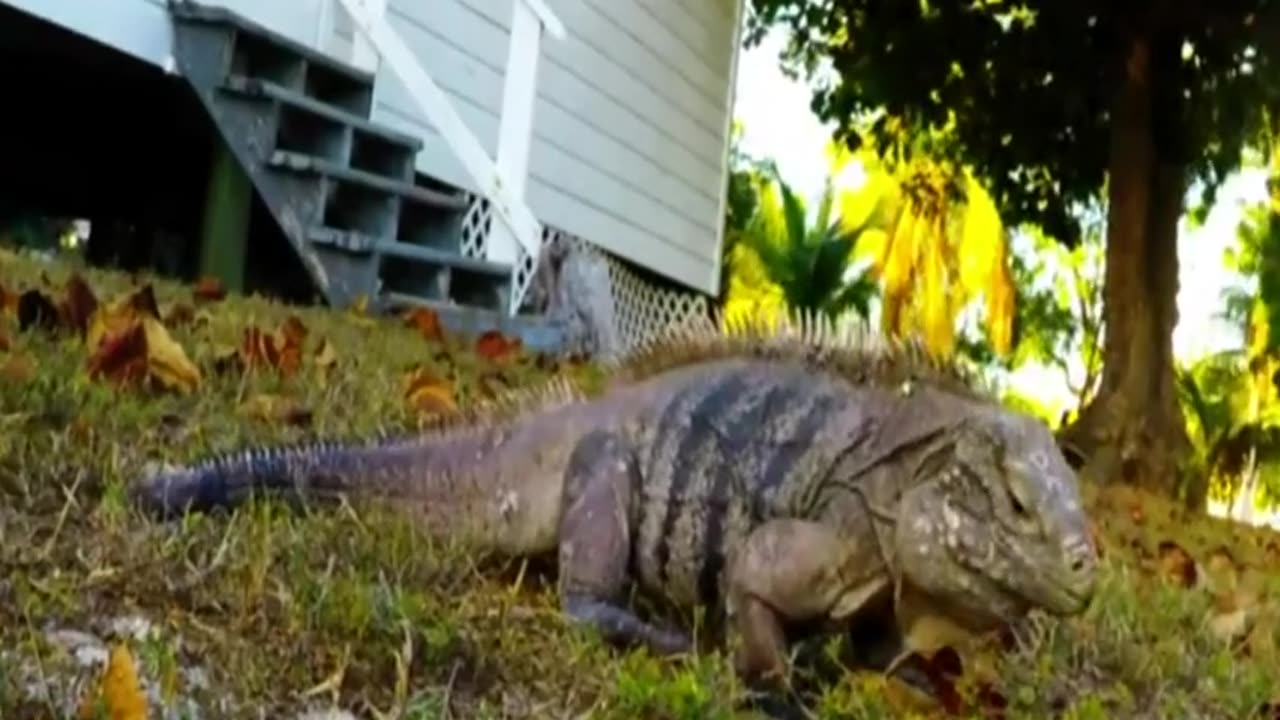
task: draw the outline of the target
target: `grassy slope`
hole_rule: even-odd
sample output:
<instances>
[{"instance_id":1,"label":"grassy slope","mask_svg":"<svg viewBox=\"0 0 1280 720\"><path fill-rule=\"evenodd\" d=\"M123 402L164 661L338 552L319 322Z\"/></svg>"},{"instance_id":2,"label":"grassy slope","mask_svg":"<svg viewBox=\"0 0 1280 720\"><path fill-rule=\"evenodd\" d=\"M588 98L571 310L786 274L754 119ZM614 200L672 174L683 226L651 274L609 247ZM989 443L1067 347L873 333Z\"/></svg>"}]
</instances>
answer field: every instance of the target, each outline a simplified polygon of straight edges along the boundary
<instances>
[{"instance_id":1,"label":"grassy slope","mask_svg":"<svg viewBox=\"0 0 1280 720\"><path fill-rule=\"evenodd\" d=\"M257 299L230 298L195 307L206 321L172 326L171 333L205 374L202 388L191 394L121 390L85 376L87 352L78 336L18 332L12 313L0 320L0 402L0 718L59 717L97 671L80 669L51 631L72 628L108 641L124 637L153 696L220 709L204 716L247 717L252 706L273 715L337 703L363 717L398 707L411 718L441 717L446 704L455 717L726 717L738 687L720 655L663 663L640 653L616 654L566 627L557 614L549 576L427 545L400 517L347 510L296 515L263 503L227 518L195 518L177 527L157 527L132 514L123 491L150 460L181 462L209 451L318 434L349 437L413 423L413 411L404 396L403 371L421 364L453 379L460 402L545 375L548 368L530 358L498 364L478 356L467 343L433 344L403 325L318 310L292 310ZM1106 546L1103 592L1085 617L1070 623L1035 622L1020 635L1021 645L989 659L987 674L1013 717L1246 717L1280 687L1275 614L1269 598L1280 597L1280 549L1272 535L1187 517L1155 499L1118 492L1090 493L1090 503ZM307 325L306 359L297 375L213 371L217 346L239 344L245 327L274 328L292 311ZM874 678L851 677L826 691L819 704L824 717L886 717L904 711L906 695ZM59 299L69 269L0 252L0 285L13 291L49 283L49 295ZM308 426L252 418L243 405L264 392L292 398L313 413ZM122 274L84 273L99 298L109 299L133 287ZM192 302L190 289L156 281L161 310ZM337 348L337 364L325 371L310 357L322 337ZM1198 561L1196 586L1186 589L1180 551L1163 543L1176 542ZM146 618L152 630L141 638L120 631L120 618ZM1241 620L1246 631L1231 644L1219 638ZM1232 580L1256 595L1224 590ZM46 700L31 691L53 687Z\"/></svg>"}]
</instances>

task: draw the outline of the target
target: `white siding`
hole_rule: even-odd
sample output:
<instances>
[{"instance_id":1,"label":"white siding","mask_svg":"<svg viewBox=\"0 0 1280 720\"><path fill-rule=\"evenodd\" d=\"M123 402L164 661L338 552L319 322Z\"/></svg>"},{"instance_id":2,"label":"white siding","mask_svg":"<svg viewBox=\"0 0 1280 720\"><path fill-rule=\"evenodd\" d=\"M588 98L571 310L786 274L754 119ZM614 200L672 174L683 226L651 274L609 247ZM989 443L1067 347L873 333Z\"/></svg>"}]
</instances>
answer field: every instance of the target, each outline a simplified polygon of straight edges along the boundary
<instances>
[{"instance_id":1,"label":"white siding","mask_svg":"<svg viewBox=\"0 0 1280 720\"><path fill-rule=\"evenodd\" d=\"M694 288L714 293L717 283L728 122L731 107L736 40L735 13L740 0L547 0L569 31L566 40L543 39L527 198L537 218ZM450 94L463 118L494 155L513 0L388 0L387 15L419 57L428 73ZM0 0L113 46L161 66L171 53L171 28L163 0ZM426 144L418 169L464 187L474 188L442 139L421 118L392 70L380 69L374 119L423 136ZM315 39L318 0L273 0L271 7L248 0L205 0L247 13L267 26L305 41ZM350 52L350 28L336 16L335 34L325 44L332 53Z\"/></svg>"},{"instance_id":2,"label":"white siding","mask_svg":"<svg viewBox=\"0 0 1280 720\"><path fill-rule=\"evenodd\" d=\"M0 0L4 4L11 6L123 51L140 59L158 65L163 65L172 48L171 26L164 0L84 0Z\"/></svg>"},{"instance_id":3,"label":"white siding","mask_svg":"<svg viewBox=\"0 0 1280 720\"><path fill-rule=\"evenodd\" d=\"M709 292L716 290L722 198L733 61L736 51L735 0L547 0L569 31L565 41L546 38L543 43L527 199L539 220L571 232L686 285ZM492 155L495 149L513 0L389 0L387 15L420 59L429 74L451 95L460 113ZM375 119L423 136L427 146L419 159L419 169L465 187L473 187L443 141L420 117L395 74L385 66L380 73Z\"/></svg>"}]
</instances>

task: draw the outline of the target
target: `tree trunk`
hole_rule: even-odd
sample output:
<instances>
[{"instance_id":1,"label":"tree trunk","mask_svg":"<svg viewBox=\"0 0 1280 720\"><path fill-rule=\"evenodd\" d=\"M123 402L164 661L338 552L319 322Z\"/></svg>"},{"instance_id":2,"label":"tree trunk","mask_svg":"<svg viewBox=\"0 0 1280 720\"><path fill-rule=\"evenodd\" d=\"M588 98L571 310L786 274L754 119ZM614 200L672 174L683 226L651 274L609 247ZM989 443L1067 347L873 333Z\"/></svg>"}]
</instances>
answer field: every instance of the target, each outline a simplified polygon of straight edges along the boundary
<instances>
[{"instance_id":1,"label":"tree trunk","mask_svg":"<svg viewBox=\"0 0 1280 720\"><path fill-rule=\"evenodd\" d=\"M1172 336L1177 319L1177 226L1182 210L1185 188L1181 147L1177 147L1177 131L1169 132L1168 125L1177 123L1177 96L1159 85L1175 86L1179 44L1166 37L1155 43L1139 35L1130 44L1124 75L1112 106L1109 169L1109 198L1104 296L1104 366L1099 390L1075 423L1063 433L1063 445L1083 461L1082 477L1098 483L1125 482L1170 495L1177 493L1180 462L1190 446L1175 389Z\"/></svg>"}]
</instances>

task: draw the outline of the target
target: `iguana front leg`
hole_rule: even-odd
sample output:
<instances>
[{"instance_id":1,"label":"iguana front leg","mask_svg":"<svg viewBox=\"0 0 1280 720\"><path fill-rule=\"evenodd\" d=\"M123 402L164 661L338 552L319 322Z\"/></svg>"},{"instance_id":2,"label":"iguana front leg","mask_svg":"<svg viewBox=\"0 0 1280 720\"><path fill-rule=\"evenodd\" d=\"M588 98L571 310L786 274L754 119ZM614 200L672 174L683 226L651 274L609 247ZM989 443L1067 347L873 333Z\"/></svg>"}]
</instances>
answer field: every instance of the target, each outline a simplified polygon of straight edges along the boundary
<instances>
[{"instance_id":1,"label":"iguana front leg","mask_svg":"<svg viewBox=\"0 0 1280 720\"><path fill-rule=\"evenodd\" d=\"M688 636L647 623L624 606L623 601L629 580L629 562L632 538L629 518L636 486L641 480L638 466L628 445L620 438L607 432L597 431L584 436L575 447L566 468L564 506L559 535L559 582L562 606L567 616L575 622L595 628L607 641L621 645L643 643L656 653L667 654L688 651L693 646Z\"/></svg>"},{"instance_id":2,"label":"iguana front leg","mask_svg":"<svg viewBox=\"0 0 1280 720\"><path fill-rule=\"evenodd\" d=\"M727 576L727 609L741 643L736 660L738 671L754 685L784 685L787 675L785 624L819 620L846 621L878 594L889 589L890 580L874 563L874 549L847 539L823 524L797 519L774 519L755 529L732 559Z\"/></svg>"}]
</instances>

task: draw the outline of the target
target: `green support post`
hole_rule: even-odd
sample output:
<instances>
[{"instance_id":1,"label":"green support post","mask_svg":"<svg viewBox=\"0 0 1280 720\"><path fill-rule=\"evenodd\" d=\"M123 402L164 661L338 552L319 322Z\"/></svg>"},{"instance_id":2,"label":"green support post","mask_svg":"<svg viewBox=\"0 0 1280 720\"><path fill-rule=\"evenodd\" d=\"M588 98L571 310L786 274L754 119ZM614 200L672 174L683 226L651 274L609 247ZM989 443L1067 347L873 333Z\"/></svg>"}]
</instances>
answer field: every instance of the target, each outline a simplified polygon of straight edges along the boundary
<instances>
[{"instance_id":1,"label":"green support post","mask_svg":"<svg viewBox=\"0 0 1280 720\"><path fill-rule=\"evenodd\" d=\"M253 188L250 180L225 142L219 137L215 143L214 154L206 195L201 242L199 274L218 278L229 291L240 292L244 289L249 222Z\"/></svg>"}]
</instances>

